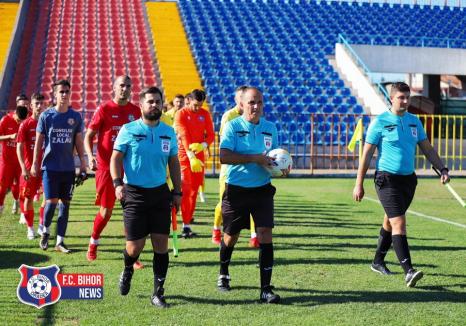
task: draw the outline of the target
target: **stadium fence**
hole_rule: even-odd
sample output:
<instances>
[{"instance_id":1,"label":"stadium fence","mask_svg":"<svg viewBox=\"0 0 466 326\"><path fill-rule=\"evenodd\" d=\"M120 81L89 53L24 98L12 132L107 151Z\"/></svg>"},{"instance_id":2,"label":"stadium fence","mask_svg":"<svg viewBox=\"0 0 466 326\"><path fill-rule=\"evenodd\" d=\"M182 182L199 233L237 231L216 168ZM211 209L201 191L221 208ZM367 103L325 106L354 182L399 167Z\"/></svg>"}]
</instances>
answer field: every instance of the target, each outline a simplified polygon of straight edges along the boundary
<instances>
[{"instance_id":1,"label":"stadium fence","mask_svg":"<svg viewBox=\"0 0 466 326\"><path fill-rule=\"evenodd\" d=\"M375 116L355 114L310 114L309 121L304 124L304 128L288 128L286 136L281 130L282 126L278 122L279 132L279 146L289 151L293 158L294 169L304 174L329 173L333 171L345 171L349 173L355 173L358 167L359 159L359 151L358 147L352 152L348 148L358 120L362 119L364 135L371 120ZM422 122L427 135L434 148L451 171L463 171L466 167L466 144L465 137L466 116L458 115L418 115ZM207 162L207 175L218 175L220 166L218 146L219 140L218 134L211 150L211 154ZM430 164L418 148L416 153L415 166L417 170L428 170L432 168ZM376 160L372 159L371 168L373 168Z\"/></svg>"}]
</instances>

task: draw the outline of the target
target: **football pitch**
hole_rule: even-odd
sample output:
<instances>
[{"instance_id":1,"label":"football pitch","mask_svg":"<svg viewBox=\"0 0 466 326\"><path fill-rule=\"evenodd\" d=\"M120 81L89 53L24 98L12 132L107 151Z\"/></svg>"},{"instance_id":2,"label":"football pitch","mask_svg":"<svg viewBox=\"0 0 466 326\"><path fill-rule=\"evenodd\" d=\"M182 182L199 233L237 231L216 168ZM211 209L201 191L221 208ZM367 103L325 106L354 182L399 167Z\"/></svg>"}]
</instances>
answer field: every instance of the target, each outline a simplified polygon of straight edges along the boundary
<instances>
[{"instance_id":1,"label":"football pitch","mask_svg":"<svg viewBox=\"0 0 466 326\"><path fill-rule=\"evenodd\" d=\"M407 288L395 254L391 249L387 256L387 265L396 275L382 276L371 271L369 267L373 257L383 213L380 203L371 200L355 203L352 199L353 179L314 179L274 179L276 188L274 241L275 259L272 281L283 302L278 305L258 304L259 290L258 250L248 247L248 231L244 230L233 254L230 270L232 291L225 293L217 291L216 283L219 267L218 249L210 240L218 186L216 179L206 179L207 203L198 203L193 230L198 233L197 239L180 239L180 255L175 259L171 253L165 294L171 309L156 309L149 303L152 290L152 255L149 241L140 258L146 268L135 271L130 292L125 298L118 292L118 279L123 267L122 254L124 243L121 209L117 209L103 233L97 260L90 263L85 258L93 220L97 209L94 205L94 179L89 180L76 191L71 207L66 243L74 253L67 255L53 251L54 237L47 252L38 248L39 239L27 240L25 226L18 224L18 215L11 215L11 194L7 197L0 230L0 313L2 325L248 325L466 325L466 212L436 179L419 179L417 192L408 217L408 239L415 268L421 269L425 275L415 288ZM36 266L58 265L62 273L104 273L104 295L102 300L65 300L39 309L20 303L15 293L21 276L17 270L21 264ZM466 197L466 179L453 180L456 191ZM366 179L366 197L376 199L372 181Z\"/></svg>"}]
</instances>

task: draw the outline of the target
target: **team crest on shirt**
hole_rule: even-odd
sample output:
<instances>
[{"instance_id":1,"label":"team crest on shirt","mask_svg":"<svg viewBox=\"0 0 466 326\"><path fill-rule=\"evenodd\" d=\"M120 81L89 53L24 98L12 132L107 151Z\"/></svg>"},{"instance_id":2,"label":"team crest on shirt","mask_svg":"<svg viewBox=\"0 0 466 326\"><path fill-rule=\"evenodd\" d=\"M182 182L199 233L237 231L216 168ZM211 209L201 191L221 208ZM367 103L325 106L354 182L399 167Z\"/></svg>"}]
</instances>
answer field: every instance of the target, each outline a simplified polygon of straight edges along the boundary
<instances>
[{"instance_id":1,"label":"team crest on shirt","mask_svg":"<svg viewBox=\"0 0 466 326\"><path fill-rule=\"evenodd\" d=\"M164 153L169 153L170 149L170 140L166 140L162 139L161 142L161 151Z\"/></svg>"},{"instance_id":2,"label":"team crest on shirt","mask_svg":"<svg viewBox=\"0 0 466 326\"><path fill-rule=\"evenodd\" d=\"M200 121L204 121L205 120L204 116L199 116L198 120Z\"/></svg>"},{"instance_id":3,"label":"team crest on shirt","mask_svg":"<svg viewBox=\"0 0 466 326\"><path fill-rule=\"evenodd\" d=\"M411 132L413 137L416 138L418 137L417 127L411 127Z\"/></svg>"},{"instance_id":4,"label":"team crest on shirt","mask_svg":"<svg viewBox=\"0 0 466 326\"><path fill-rule=\"evenodd\" d=\"M271 148L272 146L272 137L264 136L264 145L267 150Z\"/></svg>"},{"instance_id":5,"label":"team crest on shirt","mask_svg":"<svg viewBox=\"0 0 466 326\"><path fill-rule=\"evenodd\" d=\"M68 124L72 126L74 125L75 121L73 118L69 118L67 121Z\"/></svg>"},{"instance_id":6,"label":"team crest on shirt","mask_svg":"<svg viewBox=\"0 0 466 326\"><path fill-rule=\"evenodd\" d=\"M132 122L133 120L134 122L135 118L133 114L129 114L128 117L128 121Z\"/></svg>"}]
</instances>

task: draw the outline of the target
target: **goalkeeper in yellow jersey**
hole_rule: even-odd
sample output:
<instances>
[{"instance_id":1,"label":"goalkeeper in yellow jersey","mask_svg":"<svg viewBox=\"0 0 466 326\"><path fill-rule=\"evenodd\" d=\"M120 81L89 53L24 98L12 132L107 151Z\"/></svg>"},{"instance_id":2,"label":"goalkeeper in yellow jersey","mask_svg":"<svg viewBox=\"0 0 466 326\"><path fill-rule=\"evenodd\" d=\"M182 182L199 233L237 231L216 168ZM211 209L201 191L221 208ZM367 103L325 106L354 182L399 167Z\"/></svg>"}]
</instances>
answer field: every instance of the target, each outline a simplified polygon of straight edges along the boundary
<instances>
[{"instance_id":1,"label":"goalkeeper in yellow jersey","mask_svg":"<svg viewBox=\"0 0 466 326\"><path fill-rule=\"evenodd\" d=\"M214 223L212 234L212 243L220 245L221 241L221 234L222 218L221 205L223 193L225 189L226 165L222 165L221 168L219 178L219 201L215 208L215 212ZM236 89L235 94L235 100L236 106L229 110L224 113L221 120L221 124L219 134L220 137L223 130L227 122L228 122L242 115L242 112L238 104L242 93L248 86L241 86ZM250 247L259 248L259 243L256 235L254 222L252 218L250 218L250 222L251 238L249 244Z\"/></svg>"}]
</instances>

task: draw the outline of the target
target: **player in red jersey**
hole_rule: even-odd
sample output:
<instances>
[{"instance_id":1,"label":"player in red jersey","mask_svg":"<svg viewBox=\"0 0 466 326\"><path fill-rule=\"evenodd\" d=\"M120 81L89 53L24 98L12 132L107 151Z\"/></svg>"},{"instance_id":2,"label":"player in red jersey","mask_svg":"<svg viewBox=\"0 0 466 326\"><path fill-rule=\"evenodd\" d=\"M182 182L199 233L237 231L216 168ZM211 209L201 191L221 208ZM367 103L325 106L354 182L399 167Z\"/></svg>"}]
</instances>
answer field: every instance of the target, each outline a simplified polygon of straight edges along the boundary
<instances>
[{"instance_id":1,"label":"player in red jersey","mask_svg":"<svg viewBox=\"0 0 466 326\"><path fill-rule=\"evenodd\" d=\"M12 213L17 213L19 194L19 179L21 174L21 170L16 153L16 138L19 127L22 121L26 120L28 113L28 98L24 95L19 95L16 100L17 105L16 110L5 115L0 121L0 141L2 141L2 146L0 166L0 213L3 212L4 206L4 199L9 188L11 191L15 201L13 206Z\"/></svg>"},{"instance_id":2,"label":"player in red jersey","mask_svg":"<svg viewBox=\"0 0 466 326\"><path fill-rule=\"evenodd\" d=\"M87 129L84 143L86 152L88 156L89 166L91 170L96 171L96 199L95 204L101 207L94 220L93 229L87 253L87 260L92 261L97 258L97 247L99 244L100 235L111 217L115 201L115 191L109 169L110 161L113 150L114 142L122 125L140 118L141 113L140 108L130 102L131 92L131 79L127 76L118 76L113 85L114 95L113 100L105 103L100 106L95 113ZM93 153L93 142L94 138L98 133L97 154L97 159ZM140 262L136 262L134 268L141 268Z\"/></svg>"},{"instance_id":3,"label":"player in red jersey","mask_svg":"<svg viewBox=\"0 0 466 326\"><path fill-rule=\"evenodd\" d=\"M183 195L181 204L181 208L183 223L183 229L182 236L188 238L194 235L190 226L195 210L197 196L199 187L203 184L204 174L204 150L213 142L215 137L212 120L209 112L201 107L205 99L205 93L200 90L193 90L189 97L189 104L184 108L178 111L175 117L174 125L178 137L179 159L181 165L182 179L182 191Z\"/></svg>"},{"instance_id":4,"label":"player in red jersey","mask_svg":"<svg viewBox=\"0 0 466 326\"><path fill-rule=\"evenodd\" d=\"M44 98L43 94L35 93L31 97L31 104L32 114L23 122L19 128L17 138L17 146L16 151L19 164L21 168L20 189L19 195L25 217L28 230L27 233L27 238L31 240L35 237L33 226L34 215L33 198L41 186L42 179L40 175L35 177L30 175L30 170L32 165L34 148L36 135L36 129L39 116L45 106ZM39 234L43 226L43 221L40 220L38 230Z\"/></svg>"},{"instance_id":5,"label":"player in red jersey","mask_svg":"<svg viewBox=\"0 0 466 326\"><path fill-rule=\"evenodd\" d=\"M19 207L21 213L19 223L22 224L26 224L26 221L23 208L21 205L20 200L16 200L13 202L12 211L11 209L12 214L16 214L18 213L18 209ZM16 106L25 106L29 108L30 102L29 103L29 99L25 94L21 94L16 97ZM12 191L20 193L19 192L19 186L20 181L18 180L14 180L14 183L12 187ZM30 109L28 115L29 116L30 114Z\"/></svg>"}]
</instances>

